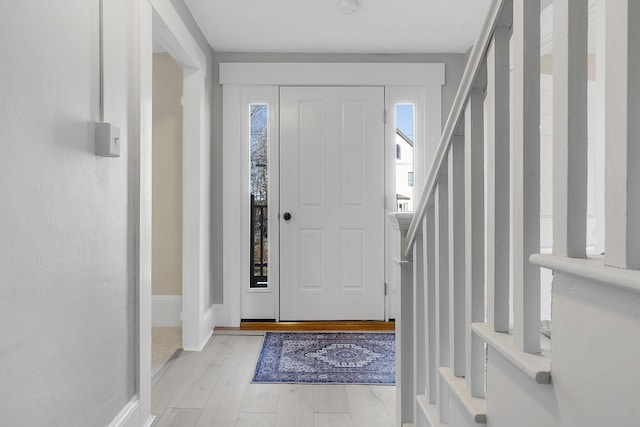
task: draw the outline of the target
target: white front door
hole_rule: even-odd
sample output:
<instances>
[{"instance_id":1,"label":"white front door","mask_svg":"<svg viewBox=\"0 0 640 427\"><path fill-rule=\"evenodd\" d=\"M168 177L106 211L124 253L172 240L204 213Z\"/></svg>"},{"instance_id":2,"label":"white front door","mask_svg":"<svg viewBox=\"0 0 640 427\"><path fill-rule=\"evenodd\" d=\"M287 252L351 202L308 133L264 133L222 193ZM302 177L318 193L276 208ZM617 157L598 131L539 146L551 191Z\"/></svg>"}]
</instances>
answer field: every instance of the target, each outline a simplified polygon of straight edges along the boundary
<instances>
[{"instance_id":1,"label":"white front door","mask_svg":"<svg viewBox=\"0 0 640 427\"><path fill-rule=\"evenodd\" d=\"M310 87L304 88L286 87L280 89L280 189L280 320L384 320L384 87Z\"/></svg>"}]
</instances>

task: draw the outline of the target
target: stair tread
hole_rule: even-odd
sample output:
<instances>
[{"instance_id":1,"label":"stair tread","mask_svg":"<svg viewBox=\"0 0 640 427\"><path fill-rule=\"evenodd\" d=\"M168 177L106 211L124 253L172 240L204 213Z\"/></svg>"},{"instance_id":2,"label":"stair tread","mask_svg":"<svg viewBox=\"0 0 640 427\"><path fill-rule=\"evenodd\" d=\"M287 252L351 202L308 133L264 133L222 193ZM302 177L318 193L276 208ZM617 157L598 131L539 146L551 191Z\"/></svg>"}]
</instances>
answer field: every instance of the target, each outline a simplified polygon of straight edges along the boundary
<instances>
[{"instance_id":1,"label":"stair tread","mask_svg":"<svg viewBox=\"0 0 640 427\"><path fill-rule=\"evenodd\" d=\"M416 398L418 404L422 411L422 412L430 427L443 427L447 425L439 422L439 418L436 405L429 403L425 395L417 395Z\"/></svg>"},{"instance_id":2,"label":"stair tread","mask_svg":"<svg viewBox=\"0 0 640 427\"><path fill-rule=\"evenodd\" d=\"M454 376L450 369L445 367L439 369L440 374L447 382L453 394L457 396L473 420L475 422L481 424L486 423L486 401L487 400L471 396L466 387L465 379Z\"/></svg>"}]
</instances>

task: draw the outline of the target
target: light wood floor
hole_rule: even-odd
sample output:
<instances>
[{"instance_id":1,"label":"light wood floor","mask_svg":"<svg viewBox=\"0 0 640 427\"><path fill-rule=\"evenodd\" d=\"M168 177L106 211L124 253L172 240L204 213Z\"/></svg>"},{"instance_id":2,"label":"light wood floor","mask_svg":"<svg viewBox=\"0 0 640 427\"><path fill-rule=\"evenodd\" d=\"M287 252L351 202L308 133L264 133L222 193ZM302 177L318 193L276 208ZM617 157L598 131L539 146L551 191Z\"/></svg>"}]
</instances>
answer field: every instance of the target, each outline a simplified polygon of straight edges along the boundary
<instances>
[{"instance_id":1,"label":"light wood floor","mask_svg":"<svg viewBox=\"0 0 640 427\"><path fill-rule=\"evenodd\" d=\"M281 427L391 427L395 416L395 386L268 384L250 384L263 338L262 333L242 331L238 336L227 330L226 334L214 334L202 352L183 352L176 359L170 360L154 378L152 385L152 413L157 416L154 426L173 426L177 427L206 426L232 427L236 426Z\"/></svg>"}]
</instances>

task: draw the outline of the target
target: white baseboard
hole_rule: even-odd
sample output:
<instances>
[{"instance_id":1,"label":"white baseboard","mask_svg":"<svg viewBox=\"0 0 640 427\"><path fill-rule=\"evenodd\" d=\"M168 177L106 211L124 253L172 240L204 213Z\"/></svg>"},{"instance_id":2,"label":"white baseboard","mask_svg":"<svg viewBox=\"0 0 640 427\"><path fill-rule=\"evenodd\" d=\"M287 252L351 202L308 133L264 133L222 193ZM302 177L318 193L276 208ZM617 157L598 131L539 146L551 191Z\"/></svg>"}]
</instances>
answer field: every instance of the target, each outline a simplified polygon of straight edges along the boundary
<instances>
[{"instance_id":1,"label":"white baseboard","mask_svg":"<svg viewBox=\"0 0 640 427\"><path fill-rule=\"evenodd\" d=\"M182 311L182 295L154 295L152 298L152 326L161 327L182 327L182 321L181 317Z\"/></svg>"},{"instance_id":2,"label":"white baseboard","mask_svg":"<svg viewBox=\"0 0 640 427\"><path fill-rule=\"evenodd\" d=\"M202 347L203 349L210 338L213 334L214 327L216 326L215 321L215 310L213 305L204 313L201 335L202 339Z\"/></svg>"},{"instance_id":3,"label":"white baseboard","mask_svg":"<svg viewBox=\"0 0 640 427\"><path fill-rule=\"evenodd\" d=\"M150 415L146 422L143 425L143 427L151 427L156 417L157 416L151 415Z\"/></svg>"},{"instance_id":4,"label":"white baseboard","mask_svg":"<svg viewBox=\"0 0 640 427\"><path fill-rule=\"evenodd\" d=\"M215 321L215 326L226 327L239 327L240 325L241 315L239 310L232 313L232 308L230 303L228 304L215 304L211 307L214 309Z\"/></svg>"},{"instance_id":5,"label":"white baseboard","mask_svg":"<svg viewBox=\"0 0 640 427\"><path fill-rule=\"evenodd\" d=\"M140 423L140 400L138 396L134 396L128 403L120 412L109 425L109 427L139 427Z\"/></svg>"},{"instance_id":6,"label":"white baseboard","mask_svg":"<svg viewBox=\"0 0 640 427\"><path fill-rule=\"evenodd\" d=\"M215 305L213 305L205 312L203 321L205 332L212 332L214 327L216 326L215 309Z\"/></svg>"},{"instance_id":7,"label":"white baseboard","mask_svg":"<svg viewBox=\"0 0 640 427\"><path fill-rule=\"evenodd\" d=\"M214 306L212 306L204 313L198 337L198 341L196 346L192 347L184 346L183 350L188 351L201 351L205 346L213 334L213 330L216 325L215 321L215 317Z\"/></svg>"}]
</instances>

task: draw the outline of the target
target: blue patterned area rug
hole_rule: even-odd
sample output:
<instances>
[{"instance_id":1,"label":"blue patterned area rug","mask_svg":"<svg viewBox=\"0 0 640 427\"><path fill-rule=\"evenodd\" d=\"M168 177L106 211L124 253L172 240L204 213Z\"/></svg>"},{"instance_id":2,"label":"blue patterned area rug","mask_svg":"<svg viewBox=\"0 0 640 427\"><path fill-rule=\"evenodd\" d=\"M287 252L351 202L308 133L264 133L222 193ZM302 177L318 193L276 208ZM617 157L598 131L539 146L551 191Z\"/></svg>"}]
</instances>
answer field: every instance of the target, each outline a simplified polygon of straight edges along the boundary
<instances>
[{"instance_id":1,"label":"blue patterned area rug","mask_svg":"<svg viewBox=\"0 0 640 427\"><path fill-rule=\"evenodd\" d=\"M298 383L339 384L395 384L395 333L292 333L266 332L253 379L253 383Z\"/></svg>"}]
</instances>

